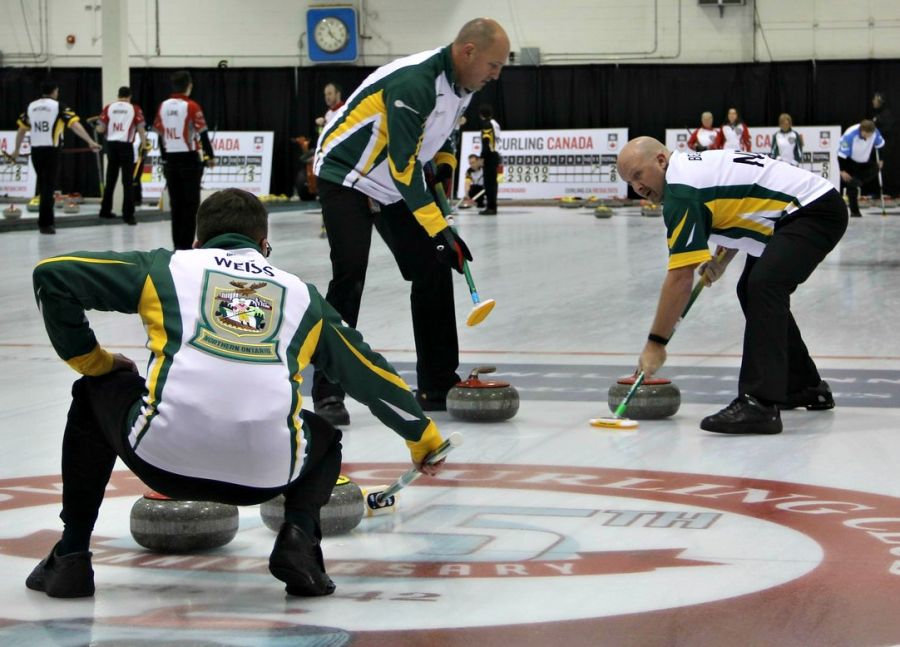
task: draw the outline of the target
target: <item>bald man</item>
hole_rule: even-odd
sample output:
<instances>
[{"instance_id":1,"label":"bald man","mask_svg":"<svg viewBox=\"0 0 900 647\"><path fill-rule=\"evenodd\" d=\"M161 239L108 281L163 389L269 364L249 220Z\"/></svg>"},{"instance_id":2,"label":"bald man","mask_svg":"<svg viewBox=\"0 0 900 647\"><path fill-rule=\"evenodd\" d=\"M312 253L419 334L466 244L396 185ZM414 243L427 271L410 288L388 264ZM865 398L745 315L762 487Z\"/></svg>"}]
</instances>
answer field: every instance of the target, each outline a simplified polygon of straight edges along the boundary
<instances>
[{"instance_id":1,"label":"bald man","mask_svg":"<svg viewBox=\"0 0 900 647\"><path fill-rule=\"evenodd\" d=\"M458 345L451 268L462 273L464 259L473 259L464 242L449 226L430 191L422 168L432 160L438 167L438 176L451 175L456 164L450 137L476 91L498 78L509 54L509 38L501 26L493 20L482 18L467 22L451 44L394 61L374 71L349 98L341 112L323 130L317 144L315 168L333 269L326 297L349 325L356 327L365 278L373 224L392 251L404 279L411 282L411 307L417 357L418 400L426 411L444 410L447 391L458 382ZM343 391L318 371L313 382L314 411L336 425L349 424Z\"/></svg>"},{"instance_id":2,"label":"bald man","mask_svg":"<svg viewBox=\"0 0 900 647\"><path fill-rule=\"evenodd\" d=\"M689 298L696 269L707 286L719 278L737 251L745 251L748 257L736 291L746 319L738 397L721 412L704 418L700 426L704 430L722 433L778 434L783 430L779 409L802 407L812 410L833 409L834 400L808 352L790 310L790 295L802 284L842 237L848 222L847 208L836 189L824 178L761 154L738 151L711 150L674 155L655 139L643 136L627 143L618 158L620 174L641 196L664 205L663 214L668 236L669 263L651 330L639 361L639 369L652 376L666 360L665 346ZM718 244L716 260L709 251L710 242Z\"/></svg>"}]
</instances>

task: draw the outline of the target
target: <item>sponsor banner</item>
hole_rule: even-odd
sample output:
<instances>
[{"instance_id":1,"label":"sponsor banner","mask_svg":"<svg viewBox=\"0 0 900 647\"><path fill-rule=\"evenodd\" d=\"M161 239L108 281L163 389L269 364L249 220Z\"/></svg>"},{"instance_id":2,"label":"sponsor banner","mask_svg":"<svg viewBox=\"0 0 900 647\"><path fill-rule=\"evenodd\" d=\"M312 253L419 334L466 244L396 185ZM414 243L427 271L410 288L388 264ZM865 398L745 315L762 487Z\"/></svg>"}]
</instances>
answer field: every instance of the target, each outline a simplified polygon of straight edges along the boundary
<instances>
[{"instance_id":1,"label":"sponsor banner","mask_svg":"<svg viewBox=\"0 0 900 647\"><path fill-rule=\"evenodd\" d=\"M212 191L228 188L238 188L257 195L269 194L273 149L273 132L229 131L209 132L216 158L216 167L205 169L202 181L202 189ZM152 150L145 155L140 171L143 195L145 199L159 197L165 184L159 157L158 135L154 132L148 132L148 137L152 145ZM139 141L136 137L136 150L139 146Z\"/></svg>"},{"instance_id":2,"label":"sponsor banner","mask_svg":"<svg viewBox=\"0 0 900 647\"><path fill-rule=\"evenodd\" d=\"M584 129L529 131L502 131L496 146L502 158L503 174L498 193L499 199L551 199L566 196L583 196L626 197L627 185L619 176L617 170L617 154L628 138L628 128ZM468 168L468 156L481 154L480 131L463 132L460 156L460 179L456 193L458 198L463 197L465 172Z\"/></svg>"},{"instance_id":3,"label":"sponsor banner","mask_svg":"<svg viewBox=\"0 0 900 647\"><path fill-rule=\"evenodd\" d=\"M838 164L837 151L842 131L839 125L830 126L795 126L794 130L802 135L804 142L802 167L829 180L836 188L840 189L840 170ZM780 128L776 126L748 126L751 136L751 148L753 152L769 154L772 148L774 135ZM666 129L666 146L671 150L681 152L687 151L687 142L692 131L684 128Z\"/></svg>"},{"instance_id":4,"label":"sponsor banner","mask_svg":"<svg viewBox=\"0 0 900 647\"><path fill-rule=\"evenodd\" d=\"M0 156L0 195L5 197L30 199L35 195L36 185L36 175L31 164L31 153L30 135L26 133L24 137L18 158L14 162L5 156ZM17 130L2 130L0 134L0 148L11 155L15 144Z\"/></svg>"}]
</instances>

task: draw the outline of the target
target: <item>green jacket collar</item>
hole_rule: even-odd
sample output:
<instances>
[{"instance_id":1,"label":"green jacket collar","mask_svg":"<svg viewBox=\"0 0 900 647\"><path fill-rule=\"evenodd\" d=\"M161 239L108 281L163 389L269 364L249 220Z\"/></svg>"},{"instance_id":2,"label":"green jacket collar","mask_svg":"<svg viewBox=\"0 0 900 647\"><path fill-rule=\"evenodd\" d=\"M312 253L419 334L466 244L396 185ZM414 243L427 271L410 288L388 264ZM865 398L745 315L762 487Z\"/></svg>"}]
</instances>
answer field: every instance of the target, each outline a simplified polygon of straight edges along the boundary
<instances>
[{"instance_id":1,"label":"green jacket collar","mask_svg":"<svg viewBox=\"0 0 900 647\"><path fill-rule=\"evenodd\" d=\"M202 248L237 249L248 248L252 248L261 253L262 251L258 244L250 238L241 234L230 233L217 236L209 240L201 246Z\"/></svg>"},{"instance_id":2,"label":"green jacket collar","mask_svg":"<svg viewBox=\"0 0 900 647\"><path fill-rule=\"evenodd\" d=\"M444 71L455 93L460 97L464 97L472 93L458 84L455 74L452 56L452 44L450 44L441 49L441 59Z\"/></svg>"}]
</instances>

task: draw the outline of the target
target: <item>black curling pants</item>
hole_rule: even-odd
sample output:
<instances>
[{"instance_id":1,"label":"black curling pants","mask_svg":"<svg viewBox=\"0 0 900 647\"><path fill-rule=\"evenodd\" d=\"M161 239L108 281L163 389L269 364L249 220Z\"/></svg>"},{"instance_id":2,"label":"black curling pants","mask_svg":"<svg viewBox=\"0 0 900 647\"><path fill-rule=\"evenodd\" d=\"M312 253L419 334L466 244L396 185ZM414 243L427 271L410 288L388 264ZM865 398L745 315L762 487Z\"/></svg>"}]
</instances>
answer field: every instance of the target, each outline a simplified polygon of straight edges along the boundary
<instances>
[{"instance_id":1,"label":"black curling pants","mask_svg":"<svg viewBox=\"0 0 900 647\"><path fill-rule=\"evenodd\" d=\"M190 249L194 244L196 228L196 215L200 204L201 184L204 167L196 153L168 153L164 173L170 198L171 222L174 250Z\"/></svg>"},{"instance_id":2,"label":"black curling pants","mask_svg":"<svg viewBox=\"0 0 900 647\"><path fill-rule=\"evenodd\" d=\"M775 231L760 257L749 256L737 286L737 294L746 318L742 362L739 381L739 393L751 395L767 403L784 402L788 394L819 383L820 377L790 310L790 298L797 286L803 283L842 237L848 222L847 208L837 190L833 190L775 224Z\"/></svg>"},{"instance_id":3,"label":"black curling pants","mask_svg":"<svg viewBox=\"0 0 900 647\"><path fill-rule=\"evenodd\" d=\"M333 275L325 298L351 327L356 327L366 275L373 226L377 229L391 251L405 280L411 282L410 300L417 359L418 389L427 394L443 395L460 380L456 372L459 362L458 342L451 268L438 260L434 248L434 243L402 201L381 207L374 213L367 197L359 191L319 178L318 189L330 250ZM312 393L315 401L332 396L343 397L344 393L340 386L329 382L323 373L316 371Z\"/></svg>"},{"instance_id":4,"label":"black curling pants","mask_svg":"<svg viewBox=\"0 0 900 647\"><path fill-rule=\"evenodd\" d=\"M102 197L100 212L101 217L110 217L113 207L112 202L115 189L115 185L118 180L120 172L123 186L123 198L121 215L125 221L133 218L135 209L134 204L133 176L134 170L134 153L133 144L129 142L112 141L107 143L107 163L104 192Z\"/></svg>"}]
</instances>

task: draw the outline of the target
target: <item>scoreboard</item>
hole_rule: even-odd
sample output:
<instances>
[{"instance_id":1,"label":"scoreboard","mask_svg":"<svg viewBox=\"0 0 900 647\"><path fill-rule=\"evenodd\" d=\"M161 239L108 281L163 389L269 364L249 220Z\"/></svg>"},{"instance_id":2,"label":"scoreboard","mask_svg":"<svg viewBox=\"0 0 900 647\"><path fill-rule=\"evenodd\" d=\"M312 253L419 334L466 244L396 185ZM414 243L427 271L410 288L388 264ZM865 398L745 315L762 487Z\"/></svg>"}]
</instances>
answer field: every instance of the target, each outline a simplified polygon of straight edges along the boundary
<instances>
[{"instance_id":1,"label":"scoreboard","mask_svg":"<svg viewBox=\"0 0 900 647\"><path fill-rule=\"evenodd\" d=\"M240 188L256 195L269 194L270 188L273 148L273 132L221 131L209 133L215 156L216 166L204 170L201 189L214 191L226 188ZM154 132L147 132L152 146L151 151L145 156L141 170L142 191L145 198L159 197L165 184L165 180L159 158L158 135ZM136 139L136 150L140 142Z\"/></svg>"},{"instance_id":2,"label":"scoreboard","mask_svg":"<svg viewBox=\"0 0 900 647\"><path fill-rule=\"evenodd\" d=\"M625 127L612 129L583 129L536 131L501 131L497 143L503 166L503 175L498 191L498 198L527 199L549 199L567 196L582 196L626 197L627 185L620 179L617 169L617 153L627 141L628 131ZM480 155L481 149L480 131L463 132L460 156L460 178L464 177L470 154ZM465 183L460 181L457 190L457 197L463 197Z\"/></svg>"}]
</instances>

